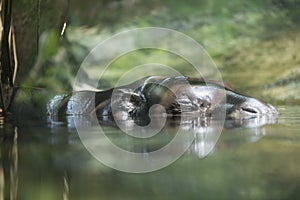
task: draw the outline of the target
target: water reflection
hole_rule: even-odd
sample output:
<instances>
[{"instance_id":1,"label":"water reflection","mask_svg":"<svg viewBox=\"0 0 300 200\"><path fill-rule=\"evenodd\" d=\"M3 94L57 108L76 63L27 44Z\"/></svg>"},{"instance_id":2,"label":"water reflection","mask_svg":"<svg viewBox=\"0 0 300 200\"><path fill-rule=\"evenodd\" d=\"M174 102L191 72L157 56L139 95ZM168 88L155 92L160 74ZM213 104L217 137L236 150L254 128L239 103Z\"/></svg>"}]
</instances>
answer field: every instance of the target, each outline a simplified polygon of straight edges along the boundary
<instances>
[{"instance_id":1,"label":"water reflection","mask_svg":"<svg viewBox=\"0 0 300 200\"><path fill-rule=\"evenodd\" d=\"M251 128L257 128L267 124L273 124L277 123L278 118L277 116L273 117L275 116L261 115L263 116L259 116L248 118L243 118L229 119L225 121L225 127L228 128L236 128L240 127Z\"/></svg>"},{"instance_id":2,"label":"water reflection","mask_svg":"<svg viewBox=\"0 0 300 200\"><path fill-rule=\"evenodd\" d=\"M12 200L16 199L20 199L22 195L18 195L20 186L21 190L27 187L27 179L23 180L21 175L21 184L19 183L20 175L20 171L19 173L20 166L19 161L21 158L26 160L25 164L30 164L25 167L25 171L29 174L29 179L34 179L34 173L39 173L39 170L35 171L35 165L39 166L40 162L39 156L32 152L31 151L29 156L24 149L19 153L19 145L18 141L19 134L18 127L12 123L10 119L7 119L1 116L0 121L0 162L0 200L8 199ZM61 169L64 171L63 175L57 174L55 172L54 176L58 178L59 182L63 182L61 190L61 196L63 200L69 200L69 174L64 170L68 169ZM55 146L59 143L58 137L50 137L52 138L47 142ZM37 199L33 196L39 196L39 189L28 195L33 199ZM38 199L48 199L47 195L43 196ZM47 168L42 168L43 173L47 172ZM42 161L42 163L46 163L47 156ZM34 163L31 163L30 158L33 157ZM54 151L50 153L56 156ZM26 133L23 128L22 134ZM38 151L42 149L36 148L35 150ZM22 199L27 199L23 195ZM24 169L24 165L20 167L22 168ZM29 188L33 186L29 184ZM42 184L40 187L43 188ZM64 163L65 161L61 162Z\"/></svg>"},{"instance_id":3,"label":"water reflection","mask_svg":"<svg viewBox=\"0 0 300 200\"><path fill-rule=\"evenodd\" d=\"M67 175L64 175L63 178L63 200L68 200L69 198L69 179Z\"/></svg>"},{"instance_id":4,"label":"water reflection","mask_svg":"<svg viewBox=\"0 0 300 200\"><path fill-rule=\"evenodd\" d=\"M188 153L192 153L202 158L214 152L215 147L222 132L226 133L238 129L242 129L244 133L244 142L255 142L267 134L264 125L277 123L277 118L266 116L258 116L249 118L231 119L227 119L224 121L207 117L191 115L183 115L180 117L171 117L167 118L166 123L160 134L155 136L151 139L146 140L146 142L137 142L131 137L118 129L118 125L122 124L128 130L135 129L133 125L135 121L130 119L120 120L117 123L109 118L103 118L96 122L91 120L89 116L67 116L65 122L70 132L76 130L74 120L79 127L91 128L90 131L97 131L94 127L99 123L101 127L107 128L107 132L106 135L113 143L116 142L124 146L120 147L133 152L149 152L154 151L162 147L172 140L175 134L180 131L194 138L193 142L189 148ZM59 123L52 123L53 118L50 124L50 126L55 129ZM87 136L92 143L95 143L95 138ZM159 117L153 120L159 121ZM111 155L112 159L115 156Z\"/></svg>"},{"instance_id":5,"label":"water reflection","mask_svg":"<svg viewBox=\"0 0 300 200\"><path fill-rule=\"evenodd\" d=\"M10 124L6 124L3 122L0 128L2 132L0 136L1 138L0 151L1 155L0 172L0 199L13 199L11 200L17 199L18 185L19 180L18 173L19 158L18 155L18 131L17 127Z\"/></svg>"},{"instance_id":6,"label":"water reflection","mask_svg":"<svg viewBox=\"0 0 300 200\"><path fill-rule=\"evenodd\" d=\"M193 144L190 146L190 150L189 152L197 155L202 158L215 151L217 142L220 143L224 143L224 141L217 141L221 133L220 131L221 129L222 133L231 132L236 129L240 129L243 130L244 136L246 140L242 142L256 142L266 134L266 129L262 126L269 124L274 124L277 122L277 118L270 118L263 116L252 117L254 118L232 119L226 119L224 124L217 120L208 118L185 118L185 125L188 130L192 131L195 135Z\"/></svg>"},{"instance_id":7,"label":"water reflection","mask_svg":"<svg viewBox=\"0 0 300 200\"><path fill-rule=\"evenodd\" d=\"M195 135L195 140L186 153L182 158L168 167L150 174L136 175L120 173L104 166L90 155L81 144L73 123L75 117L71 117L60 126L49 125L50 127L45 126L44 122L18 122L17 127L6 123L0 128L1 134L0 195L2 199L16 198L33 199L116 199L126 195L132 199L142 199L146 196L153 196L157 199L161 196L167 199L183 199L187 196L217 199L232 194L235 199L247 199L248 195L256 199L261 199L275 191L277 195L291 187L296 187L299 182L294 178L299 176L297 155L299 155L299 114L297 126L290 124L287 130L287 125L279 124L272 126L263 126L276 121L261 120L253 118L236 121L227 118L221 136L215 144L214 139L218 136L215 131L216 126L220 126L216 120L190 116L180 119L169 119L163 132L155 138L144 142L136 141L112 126L102 125L111 141L130 151L144 151L149 152L159 148L173 138L181 121L182 129ZM83 126L91 127L95 125L87 118L81 117L80 120ZM181 188L175 196L167 196L177 190ZM291 116L283 113L282 116L286 119ZM251 193L257 190L261 193ZM221 191L216 195L215 190ZM206 159L199 159L206 155ZM213 149L208 153L209 148ZM257 194L260 198L255 198ZM284 197L283 193L280 197Z\"/></svg>"}]
</instances>

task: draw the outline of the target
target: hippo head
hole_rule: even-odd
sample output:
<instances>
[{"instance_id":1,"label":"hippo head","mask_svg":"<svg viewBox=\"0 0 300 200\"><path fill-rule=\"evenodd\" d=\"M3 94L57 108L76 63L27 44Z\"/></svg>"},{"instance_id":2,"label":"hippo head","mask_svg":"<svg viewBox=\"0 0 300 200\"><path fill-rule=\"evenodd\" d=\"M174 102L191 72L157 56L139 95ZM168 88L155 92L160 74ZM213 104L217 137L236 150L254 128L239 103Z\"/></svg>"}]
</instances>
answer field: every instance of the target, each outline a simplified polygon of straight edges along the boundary
<instances>
[{"instance_id":1,"label":"hippo head","mask_svg":"<svg viewBox=\"0 0 300 200\"><path fill-rule=\"evenodd\" d=\"M189 86L181 90L184 92L179 92L180 95L177 95L177 98L180 102L180 105L186 105L192 105L193 109L189 110L199 111L203 111L205 116L213 116L217 117L221 113L226 113L225 117L230 119L241 119L258 117L262 117L270 119L276 119L279 114L275 107L269 104L266 104L254 98L236 93L229 88L221 86L217 84L208 84L202 85L198 83ZM186 96L187 98L181 98ZM184 101L180 101L182 99L184 99Z\"/></svg>"},{"instance_id":2,"label":"hippo head","mask_svg":"<svg viewBox=\"0 0 300 200\"><path fill-rule=\"evenodd\" d=\"M174 78L165 78L153 83L148 83L131 93L130 103L133 105L134 109L130 112L132 116L145 116L145 113L148 113L149 109L152 105L159 104L163 106L166 110L167 114L180 115L187 113L199 114L202 116L212 116L214 117L223 116L222 113L225 113L226 118L241 119L265 116L268 118L277 118L279 112L272 105L263 103L255 98L239 94L227 87L213 82L206 83L200 80L196 79L191 80L184 77L176 77Z\"/></svg>"}]
</instances>

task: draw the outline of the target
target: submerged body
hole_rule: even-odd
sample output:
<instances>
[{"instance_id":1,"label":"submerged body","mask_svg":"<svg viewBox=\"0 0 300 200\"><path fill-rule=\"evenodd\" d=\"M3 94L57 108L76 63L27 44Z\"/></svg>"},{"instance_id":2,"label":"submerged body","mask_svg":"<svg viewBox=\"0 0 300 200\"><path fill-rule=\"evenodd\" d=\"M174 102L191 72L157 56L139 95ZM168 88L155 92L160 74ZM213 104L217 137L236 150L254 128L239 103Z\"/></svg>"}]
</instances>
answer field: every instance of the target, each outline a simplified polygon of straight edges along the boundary
<instances>
[{"instance_id":1,"label":"submerged body","mask_svg":"<svg viewBox=\"0 0 300 200\"><path fill-rule=\"evenodd\" d=\"M216 82L205 82L200 79L184 77L185 76L173 77L150 76L139 80L129 85L119 87L105 91L98 92L92 91L81 91L66 95L60 95L53 98L48 105L48 114L53 116L66 115L85 115L96 114L98 118L106 117L110 117L122 119L135 119L142 118L149 115L149 112L153 114L165 114L175 116L191 113L201 116L217 116L222 113L228 118L244 118L267 115L278 116L277 110L271 105L263 103L254 98L242 95L235 92L228 87Z\"/></svg>"}]
</instances>

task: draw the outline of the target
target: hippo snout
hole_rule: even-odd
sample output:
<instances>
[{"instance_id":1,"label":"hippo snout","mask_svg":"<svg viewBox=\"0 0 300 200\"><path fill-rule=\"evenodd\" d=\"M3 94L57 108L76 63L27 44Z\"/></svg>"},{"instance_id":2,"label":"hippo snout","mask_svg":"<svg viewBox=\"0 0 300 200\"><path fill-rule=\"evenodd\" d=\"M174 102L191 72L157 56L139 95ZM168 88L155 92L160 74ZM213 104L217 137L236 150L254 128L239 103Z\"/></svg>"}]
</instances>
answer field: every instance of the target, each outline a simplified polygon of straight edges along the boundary
<instances>
[{"instance_id":1,"label":"hippo snout","mask_svg":"<svg viewBox=\"0 0 300 200\"><path fill-rule=\"evenodd\" d=\"M243 118L259 116L278 116L279 113L278 112L275 107L270 104L265 104L256 99L250 97L243 102L243 103L233 106L232 109L229 110L227 114L228 117L237 118Z\"/></svg>"}]
</instances>

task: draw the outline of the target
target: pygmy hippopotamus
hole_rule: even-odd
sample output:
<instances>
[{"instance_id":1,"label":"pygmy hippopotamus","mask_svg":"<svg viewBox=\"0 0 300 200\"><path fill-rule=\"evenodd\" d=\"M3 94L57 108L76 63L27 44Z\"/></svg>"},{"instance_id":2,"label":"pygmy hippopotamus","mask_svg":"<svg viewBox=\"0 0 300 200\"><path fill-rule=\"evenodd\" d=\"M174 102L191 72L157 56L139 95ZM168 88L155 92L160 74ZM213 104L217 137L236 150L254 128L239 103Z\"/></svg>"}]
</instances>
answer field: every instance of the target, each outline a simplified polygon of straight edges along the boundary
<instances>
[{"instance_id":1,"label":"pygmy hippopotamus","mask_svg":"<svg viewBox=\"0 0 300 200\"><path fill-rule=\"evenodd\" d=\"M169 116L179 116L191 113L207 117L212 116L213 112L217 117L217 113L225 113L225 118L249 118L257 116L269 115L276 116L279 114L273 105L263 103L254 98L236 93L229 87L221 83L213 81L207 81L197 78L191 78L183 76L172 77L156 76L150 76L136 81L131 84L104 91L78 91L68 94L55 96L48 104L47 109L48 114L52 116L67 115L89 115L95 113L98 118L107 117L117 117L123 119L136 119L148 116L149 112L159 114L163 113Z\"/></svg>"}]
</instances>

